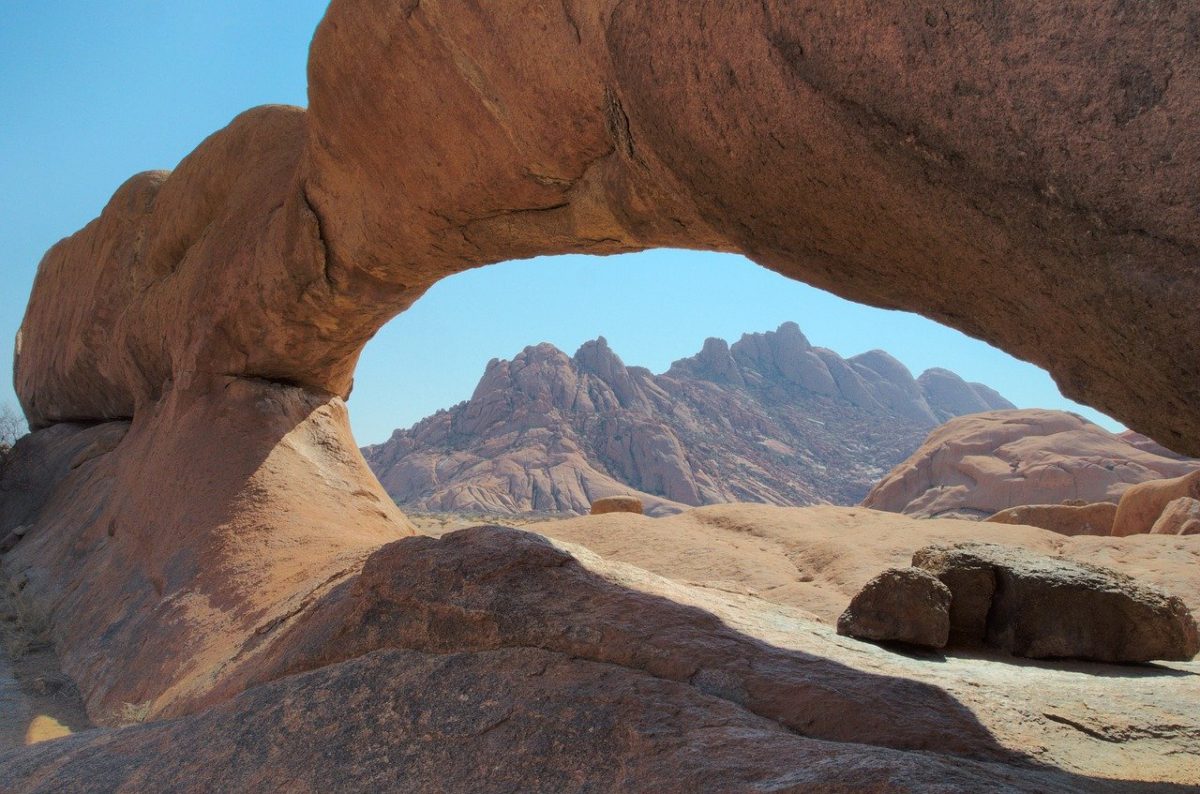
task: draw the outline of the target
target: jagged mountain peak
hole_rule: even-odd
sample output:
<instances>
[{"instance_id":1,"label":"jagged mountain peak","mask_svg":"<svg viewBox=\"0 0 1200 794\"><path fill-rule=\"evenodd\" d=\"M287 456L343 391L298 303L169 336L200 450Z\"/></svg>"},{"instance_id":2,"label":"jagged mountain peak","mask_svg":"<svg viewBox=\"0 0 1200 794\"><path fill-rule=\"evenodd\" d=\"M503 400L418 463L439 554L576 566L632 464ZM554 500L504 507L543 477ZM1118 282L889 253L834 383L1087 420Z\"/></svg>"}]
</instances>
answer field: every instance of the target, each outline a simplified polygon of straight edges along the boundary
<instances>
[{"instance_id":1,"label":"jagged mountain peak","mask_svg":"<svg viewBox=\"0 0 1200 794\"><path fill-rule=\"evenodd\" d=\"M662 376L625 364L603 336L582 344L572 357L547 342L527 347L510 361L491 360L471 399L363 451L387 489L401 504L415 509L496 512L585 512L594 498L631 492L641 495L653 515L692 505L731 501L757 501L779 504L856 503L879 477L918 447L928 430L951 415L1012 406L988 387L968 383L947 369L929 369L916 380L905 366L884 351L870 351L846 360L828 348L813 348L797 324L789 321L774 331L744 334L733 346L716 336L706 340L697 355L676 361Z\"/></svg>"}]
</instances>

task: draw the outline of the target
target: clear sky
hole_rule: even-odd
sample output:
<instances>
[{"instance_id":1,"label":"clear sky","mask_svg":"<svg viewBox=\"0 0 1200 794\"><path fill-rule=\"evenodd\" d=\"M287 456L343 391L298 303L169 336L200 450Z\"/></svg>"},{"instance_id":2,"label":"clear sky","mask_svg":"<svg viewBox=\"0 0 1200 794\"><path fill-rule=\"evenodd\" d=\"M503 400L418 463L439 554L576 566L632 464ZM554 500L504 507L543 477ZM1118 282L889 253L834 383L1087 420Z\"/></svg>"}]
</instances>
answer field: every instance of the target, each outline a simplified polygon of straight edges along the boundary
<instances>
[{"instance_id":1,"label":"clear sky","mask_svg":"<svg viewBox=\"0 0 1200 794\"><path fill-rule=\"evenodd\" d=\"M115 189L135 171L172 167L198 143L247 107L267 103L305 104L305 62L308 43L326 4L321 0L119 0L6 3L0 34L0 259L0 370L11 371L12 345L40 256L50 245L94 218ZM795 320L813 342L848 356L874 348L885 348L916 373L937 365L994 387L1019 406L1073 409L1115 430L1117 422L1062 398L1046 372L918 316L863 307L781 277L734 256L660 251L614 258L558 257L503 264L461 274L438 284L409 311L392 321L366 348L350 404L355 433L362 444L383 441L392 430L469 397L489 358L510 358L525 346L547 340L571 354L584 341L603 334L623 360L661 372L676 358L694 354L709 335L734 341L742 332L775 329L782 321ZM8 377L0 386L0 403L16 403Z\"/></svg>"}]
</instances>

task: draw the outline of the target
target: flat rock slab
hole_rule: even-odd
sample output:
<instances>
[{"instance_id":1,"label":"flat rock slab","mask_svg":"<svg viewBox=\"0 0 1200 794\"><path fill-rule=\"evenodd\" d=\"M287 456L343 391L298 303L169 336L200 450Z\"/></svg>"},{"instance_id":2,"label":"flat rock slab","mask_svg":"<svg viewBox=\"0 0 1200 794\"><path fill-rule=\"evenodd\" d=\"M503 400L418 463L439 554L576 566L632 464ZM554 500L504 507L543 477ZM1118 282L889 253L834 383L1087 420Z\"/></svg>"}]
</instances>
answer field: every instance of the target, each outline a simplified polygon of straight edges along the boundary
<instances>
[{"instance_id":1,"label":"flat rock slab","mask_svg":"<svg viewBox=\"0 0 1200 794\"><path fill-rule=\"evenodd\" d=\"M999 545L967 543L951 546L931 546L915 552L912 564L937 576L952 592L950 615L952 641L970 644L983 644L1029 658L1073 658L1130 664L1155 660L1189 661L1200 649L1196 623L1183 601L1109 569Z\"/></svg>"}]
</instances>

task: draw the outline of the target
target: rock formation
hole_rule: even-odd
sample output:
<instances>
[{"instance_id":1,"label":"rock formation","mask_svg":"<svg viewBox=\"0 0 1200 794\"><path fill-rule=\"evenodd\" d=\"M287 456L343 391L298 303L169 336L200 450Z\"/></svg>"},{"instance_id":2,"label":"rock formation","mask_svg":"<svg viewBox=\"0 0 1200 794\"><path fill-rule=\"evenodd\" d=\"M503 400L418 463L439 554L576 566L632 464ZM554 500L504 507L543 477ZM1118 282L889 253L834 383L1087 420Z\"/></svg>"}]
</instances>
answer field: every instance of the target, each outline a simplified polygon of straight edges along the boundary
<instances>
[{"instance_id":1,"label":"rock formation","mask_svg":"<svg viewBox=\"0 0 1200 794\"><path fill-rule=\"evenodd\" d=\"M166 712L192 715L133 728L98 731L0 756L0 789L51 792L85 774L96 786L112 789L300 783L317 789L330 780L418 790L444 790L447 781L470 780L486 788L533 789L574 769L566 790L671 789L676 758L703 755L702 771L718 790L751 781L797 780L860 789L880 784L922 792L936 783L971 790L1152 792L1142 781L1200 784L1192 760L1200 748L1200 705L1188 674L1196 665L1119 671L1097 665L1022 666L951 654L935 664L836 636L830 626L849 598L882 567L901 563L930 542L963 542L985 530L1070 559L1108 559L1116 568L1153 580L1182 583L1184 600L1200 604L1193 538L1071 539L1030 528L911 518L859 509L727 505L659 519L620 513L538 524L548 534L574 537L570 543L506 528L480 527L437 538L407 538L383 547L298 613L250 639L255 650L219 670L223 692L244 694L202 711L178 702ZM617 560L643 558L671 579ZM821 610L818 616L785 605L793 600Z\"/></svg>"},{"instance_id":2,"label":"rock formation","mask_svg":"<svg viewBox=\"0 0 1200 794\"><path fill-rule=\"evenodd\" d=\"M1184 535L1200 534L1200 500L1187 497L1181 497L1168 503L1150 530L1151 534Z\"/></svg>"},{"instance_id":3,"label":"rock formation","mask_svg":"<svg viewBox=\"0 0 1200 794\"><path fill-rule=\"evenodd\" d=\"M1121 663L1192 659L1200 650L1200 634L1191 612L1179 598L1162 593L1104 567L1046 557L1016 547L976 543L923 548L914 554L913 565L934 575L949 588L949 631L953 641L966 644L985 644L1022 656L1034 658L1078 658ZM907 611L907 590L896 588L896 617L913 621ZM929 619L936 619L941 610L931 607ZM885 595L879 594L876 601L886 603Z\"/></svg>"},{"instance_id":4,"label":"rock formation","mask_svg":"<svg viewBox=\"0 0 1200 794\"><path fill-rule=\"evenodd\" d=\"M589 511L590 515L602 515L610 513L623 513L644 514L644 506L640 499L630 496L616 496L599 499L592 503Z\"/></svg>"},{"instance_id":5,"label":"rock formation","mask_svg":"<svg viewBox=\"0 0 1200 794\"><path fill-rule=\"evenodd\" d=\"M1111 535L1118 506L1110 501L1080 504L1024 505L1001 510L984 520L993 523L1033 526L1066 535Z\"/></svg>"},{"instance_id":6,"label":"rock formation","mask_svg":"<svg viewBox=\"0 0 1200 794\"><path fill-rule=\"evenodd\" d=\"M409 527L371 474L349 434L344 405L360 350L379 327L446 275L502 260L551 253L614 253L664 245L743 253L762 265L864 303L918 311L1047 368L1065 391L1179 451L1200 455L1200 315L1182 310L1200 293L1197 163L1200 86L1195 12L1186 4L1101 3L1087 9L1025 0L915 13L912 4L609 2L466 4L334 0L312 42L309 108L251 109L205 141L171 173L141 173L120 187L99 218L46 253L16 343L16 388L35 436L20 456L41 479L19 509L29 528L2 564L50 614L63 663L102 722L127 703L186 719L78 737L5 756L0 775L5 790L61 789L85 772L103 788L287 786L296 780L249 749L258 735L306 786L336 778L372 785L413 737L453 737L453 753L418 743L411 789L429 788L523 758L561 757L565 765L545 772L565 790L616 786L589 765L599 757L653 784L686 779L780 788L815 777L848 788L964 780L961 789L1133 790L1132 777L1195 783L1196 702L1171 676L1117 681L1023 672L1019 697L992 672L972 673L981 695L939 672L845 646L829 633L718 599L701 608L769 638L742 642L701 614L682 615L698 634L662 638L670 658L648 660L681 674L660 679L618 662L572 659L547 650L492 654L487 636L428 638L468 648L460 659L384 650L284 680L282 662L314 648L373 554L391 555ZM435 576L429 614L481 606L473 619L502 638L542 638L537 624L504 621L504 593L464 601ZM821 743L850 736L825 709L857 701L878 750ZM714 631L730 665L690 669L682 661ZM521 713L486 712L484 696L512 683ZM578 634L557 638L588 650L604 646L602 630L581 621ZM1087 715L1059 700L1065 681L1098 709ZM657 583L673 602L691 597L686 584ZM385 742L363 744L361 730L387 724ZM574 738L579 714L596 715L596 731ZM297 758L328 741L317 770ZM1185 544L1191 537L1150 535L1133 540ZM734 735L743 743L718 754L706 748ZM745 703L778 703L779 712L754 713ZM805 697L776 701L782 682ZM1029 766L1018 752L1069 771ZM459 711L443 691L480 706ZM523 789L542 769L504 783Z\"/></svg>"},{"instance_id":7,"label":"rock formation","mask_svg":"<svg viewBox=\"0 0 1200 794\"><path fill-rule=\"evenodd\" d=\"M527 348L511 361L492 360L470 400L439 413L362 452L390 495L405 509L486 513L565 512L586 513L593 499L634 492L654 516L689 506L737 501L790 505L822 502L855 504L889 468L913 451L928 430L956 411L1013 407L985 385L968 383L947 370L932 370L916 380L902 364L880 350L845 360L832 351L812 347L795 323L785 323L775 332L748 334L731 346L710 338L697 356L675 362L667 373L656 376L641 367L627 367L602 338L584 344L572 358L547 343Z\"/></svg>"},{"instance_id":8,"label":"rock formation","mask_svg":"<svg viewBox=\"0 0 1200 794\"><path fill-rule=\"evenodd\" d=\"M1121 498L1114 521L1112 534L1119 537L1150 532L1156 522L1172 502L1181 498L1200 499L1200 470L1169 479L1160 479L1142 483L1128 489Z\"/></svg>"},{"instance_id":9,"label":"rock formation","mask_svg":"<svg viewBox=\"0 0 1200 794\"><path fill-rule=\"evenodd\" d=\"M1200 470L1199 460L1166 458L1137 447L1074 414L1044 410L994 411L955 419L936 429L913 455L893 469L864 499L863 506L922 517L951 516L983 518L1012 507L1052 504L1068 501L1116 503L1129 486ZM1072 511L1074 520L1081 517L1080 511Z\"/></svg>"},{"instance_id":10,"label":"rock formation","mask_svg":"<svg viewBox=\"0 0 1200 794\"><path fill-rule=\"evenodd\" d=\"M868 582L838 619L837 630L839 634L872 641L897 642L934 648L943 648L949 640L951 592L936 576L917 568L890 568Z\"/></svg>"}]
</instances>

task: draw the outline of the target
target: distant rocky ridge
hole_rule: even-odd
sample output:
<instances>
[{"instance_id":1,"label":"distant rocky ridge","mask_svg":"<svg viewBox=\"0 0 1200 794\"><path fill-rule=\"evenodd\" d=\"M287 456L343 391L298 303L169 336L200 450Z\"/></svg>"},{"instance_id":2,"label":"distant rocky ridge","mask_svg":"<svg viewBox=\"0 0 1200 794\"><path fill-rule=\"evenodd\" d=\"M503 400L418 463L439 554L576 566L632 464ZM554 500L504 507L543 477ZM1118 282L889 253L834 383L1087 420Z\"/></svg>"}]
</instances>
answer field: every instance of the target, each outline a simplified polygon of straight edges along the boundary
<instances>
[{"instance_id":1,"label":"distant rocky ridge","mask_svg":"<svg viewBox=\"0 0 1200 794\"><path fill-rule=\"evenodd\" d=\"M879 349L846 359L831 350L811 346L797 324L788 322L774 332L746 334L734 345L710 337L696 356L675 362L664 375L625 365L602 338L585 343L572 358L548 343L528 347L511 361L492 360L470 400L438 413L362 451L390 495L409 510L505 513L548 512L586 513L593 499L628 493L641 497L650 516L674 512L689 506L741 501L788 505L857 503L880 477L916 449L931 428L958 415L1013 407L995 391L943 369L931 369L916 378L898 361Z\"/></svg>"},{"instance_id":2,"label":"distant rocky ridge","mask_svg":"<svg viewBox=\"0 0 1200 794\"><path fill-rule=\"evenodd\" d=\"M1001 511L1027 506L1055 506L1058 513L1069 513L1095 503L1117 503L1125 491L1136 484L1179 477L1200 469L1200 461L1175 454L1143 436L1128 431L1116 435L1074 414L1060 411L1028 409L982 413L950 421L930 434L918 450L881 480L863 500L864 507L922 517L986 518ZM1017 515L997 519L1015 522ZM1142 531L1148 531L1155 512ZM1060 506L1067 499L1074 504ZM1026 514L1021 523L1033 518Z\"/></svg>"}]
</instances>

